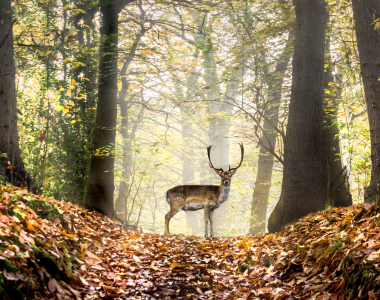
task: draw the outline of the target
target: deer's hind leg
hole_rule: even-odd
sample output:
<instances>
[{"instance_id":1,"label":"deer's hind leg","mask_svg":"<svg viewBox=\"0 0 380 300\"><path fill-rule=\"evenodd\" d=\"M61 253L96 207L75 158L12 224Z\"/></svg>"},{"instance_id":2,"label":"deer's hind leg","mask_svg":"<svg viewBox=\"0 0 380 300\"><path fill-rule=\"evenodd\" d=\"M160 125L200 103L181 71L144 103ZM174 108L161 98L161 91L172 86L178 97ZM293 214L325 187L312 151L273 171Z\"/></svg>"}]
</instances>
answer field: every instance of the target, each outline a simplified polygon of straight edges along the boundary
<instances>
[{"instance_id":1,"label":"deer's hind leg","mask_svg":"<svg viewBox=\"0 0 380 300\"><path fill-rule=\"evenodd\" d=\"M163 234L167 235L171 234L169 232L169 223L171 219L179 210L177 211L170 210L165 216L165 233Z\"/></svg>"}]
</instances>

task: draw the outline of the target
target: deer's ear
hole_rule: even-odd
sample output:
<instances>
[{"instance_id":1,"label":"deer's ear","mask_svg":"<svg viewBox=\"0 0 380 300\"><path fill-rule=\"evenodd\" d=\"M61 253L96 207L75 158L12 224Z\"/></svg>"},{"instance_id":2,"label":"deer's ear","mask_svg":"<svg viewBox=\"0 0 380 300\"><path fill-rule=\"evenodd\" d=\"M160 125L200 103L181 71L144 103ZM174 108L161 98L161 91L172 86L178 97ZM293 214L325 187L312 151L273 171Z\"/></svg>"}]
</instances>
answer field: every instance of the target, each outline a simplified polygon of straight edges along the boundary
<instances>
[{"instance_id":1,"label":"deer's ear","mask_svg":"<svg viewBox=\"0 0 380 300\"><path fill-rule=\"evenodd\" d=\"M230 171L230 175L231 177L236 173L237 169L232 170Z\"/></svg>"},{"instance_id":2,"label":"deer's ear","mask_svg":"<svg viewBox=\"0 0 380 300\"><path fill-rule=\"evenodd\" d=\"M223 175L223 171L217 170L215 170L216 174L220 176L222 176Z\"/></svg>"}]
</instances>

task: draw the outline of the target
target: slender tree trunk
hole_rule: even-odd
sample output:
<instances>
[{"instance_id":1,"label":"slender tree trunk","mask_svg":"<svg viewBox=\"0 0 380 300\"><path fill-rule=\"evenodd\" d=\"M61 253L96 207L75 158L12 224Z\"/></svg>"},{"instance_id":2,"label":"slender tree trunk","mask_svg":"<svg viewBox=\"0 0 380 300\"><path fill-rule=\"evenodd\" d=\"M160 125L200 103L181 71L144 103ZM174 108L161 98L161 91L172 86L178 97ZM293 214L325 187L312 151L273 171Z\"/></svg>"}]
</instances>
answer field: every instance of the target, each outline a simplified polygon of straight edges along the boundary
<instances>
[{"instance_id":1,"label":"slender tree trunk","mask_svg":"<svg viewBox=\"0 0 380 300\"><path fill-rule=\"evenodd\" d=\"M337 117L339 102L340 102L339 83L334 82L333 70L330 53L330 44L331 34L329 28L326 28L327 33L326 38L326 44L325 65L327 65L325 72L325 91L337 91L334 93L325 93L324 106L324 130L327 158L328 183L327 192L327 204L334 207L347 207L352 205L352 197L349 190L346 168L343 167L340 150L338 121ZM332 25L327 23L328 27Z\"/></svg>"},{"instance_id":2,"label":"slender tree trunk","mask_svg":"<svg viewBox=\"0 0 380 300\"><path fill-rule=\"evenodd\" d=\"M281 230L287 224L310 213L324 209L327 193L326 159L323 130L324 68L325 17L325 2L321 0L295 0L296 24L293 64L293 79L286 138L284 142L284 168L282 189L279 201L269 219L268 230L274 232Z\"/></svg>"},{"instance_id":3,"label":"slender tree trunk","mask_svg":"<svg viewBox=\"0 0 380 300\"><path fill-rule=\"evenodd\" d=\"M269 108L265 110L264 114L266 118L264 120L262 137L260 143L259 158L258 162L256 179L251 207L251 216L249 234L255 234L261 232L265 232L267 212L272 175L274 161L274 157L268 149L275 149L277 137L277 132L275 129L278 123L278 116L280 105L282 91L283 79L289 63L293 46L292 43L294 36L293 32L290 32L286 46L277 63L275 71L270 75L268 84L269 98L268 104L270 104Z\"/></svg>"},{"instance_id":4,"label":"slender tree trunk","mask_svg":"<svg viewBox=\"0 0 380 300\"><path fill-rule=\"evenodd\" d=\"M86 207L93 208L109 216L114 216L113 191L114 193L114 155L116 131L117 105L117 63L118 53L117 49L118 41L118 6L113 1L101 0L100 5L102 15L101 38L99 52L99 73L97 113L93 135L93 148L95 152L91 158L91 162L89 178L85 203Z\"/></svg>"},{"instance_id":5,"label":"slender tree trunk","mask_svg":"<svg viewBox=\"0 0 380 300\"><path fill-rule=\"evenodd\" d=\"M13 184L17 186L26 186L30 187L31 179L24 166L19 146L19 141L17 123L17 104L15 80L15 64L13 50L13 38L12 25L11 2L8 0L0 0L0 33L0 156L0 180L5 181L6 179Z\"/></svg>"},{"instance_id":6,"label":"slender tree trunk","mask_svg":"<svg viewBox=\"0 0 380 300\"><path fill-rule=\"evenodd\" d=\"M117 199L115 205L115 209L117 217L124 223L126 222L126 207L127 197L130 189L130 185L129 183L131 175L131 167L132 155L131 157L132 149L132 144L128 134L129 124L129 117L128 110L129 112L129 107L127 103L125 103L125 96L122 104L119 96L119 104L121 116L121 133L123 140L123 152L122 175L122 180L120 181ZM122 90L125 88L123 82Z\"/></svg>"},{"instance_id":7,"label":"slender tree trunk","mask_svg":"<svg viewBox=\"0 0 380 300\"><path fill-rule=\"evenodd\" d=\"M132 128L130 128L129 119L129 111L130 105L126 101L127 94L129 87L129 82L126 73L136 54L136 51L142 37L146 31L145 27L143 27L138 35L137 34L130 51L127 56L120 71L121 81L122 85L118 100L121 116L121 134L123 138L123 152L122 179L119 186L118 195L116 201L115 208L117 216L122 222L126 223L128 197L130 190L130 182L132 166L132 141L134 140L137 129L137 126L141 119L143 112L143 108L141 111L138 118Z\"/></svg>"},{"instance_id":8,"label":"slender tree trunk","mask_svg":"<svg viewBox=\"0 0 380 300\"><path fill-rule=\"evenodd\" d=\"M366 100L370 131L371 143L371 180L365 191L364 199L366 203L371 203L375 202L379 205L380 189L380 80L380 30L374 28L379 21L373 23L380 18L380 0L353 0L352 3L360 62L362 79L363 81Z\"/></svg>"}]
</instances>

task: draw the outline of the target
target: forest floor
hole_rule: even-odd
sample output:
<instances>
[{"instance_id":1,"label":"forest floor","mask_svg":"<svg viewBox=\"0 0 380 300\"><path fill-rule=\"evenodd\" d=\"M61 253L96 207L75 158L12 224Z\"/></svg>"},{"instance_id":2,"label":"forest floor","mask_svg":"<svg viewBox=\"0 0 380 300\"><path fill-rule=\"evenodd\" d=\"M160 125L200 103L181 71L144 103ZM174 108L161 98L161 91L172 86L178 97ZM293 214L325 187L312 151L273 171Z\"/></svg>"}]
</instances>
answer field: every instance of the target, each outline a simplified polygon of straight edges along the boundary
<instances>
[{"instance_id":1,"label":"forest floor","mask_svg":"<svg viewBox=\"0 0 380 300\"><path fill-rule=\"evenodd\" d=\"M367 205L367 212L361 220L341 231L341 227L351 221L361 208L356 206L343 209L334 208L309 215L276 234L260 234L251 236L208 239L196 237L178 236L167 236L128 231L117 221L69 202L63 202L29 194L24 190L0 185L0 299L222 299L378 299L380 295L380 209Z\"/></svg>"}]
</instances>

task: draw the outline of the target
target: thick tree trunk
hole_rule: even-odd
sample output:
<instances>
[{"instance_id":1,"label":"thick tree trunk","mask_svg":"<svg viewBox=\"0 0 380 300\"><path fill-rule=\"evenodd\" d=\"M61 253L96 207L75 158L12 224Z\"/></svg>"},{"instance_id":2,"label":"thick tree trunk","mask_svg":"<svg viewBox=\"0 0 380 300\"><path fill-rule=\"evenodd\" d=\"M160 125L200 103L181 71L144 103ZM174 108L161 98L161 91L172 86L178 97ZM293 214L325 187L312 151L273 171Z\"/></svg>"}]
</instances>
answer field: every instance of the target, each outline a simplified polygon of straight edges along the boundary
<instances>
[{"instance_id":1,"label":"thick tree trunk","mask_svg":"<svg viewBox=\"0 0 380 300\"><path fill-rule=\"evenodd\" d=\"M17 123L17 103L15 81L15 64L13 50L12 13L11 15L11 2L8 0L0 0L0 90L0 177L0 181L8 181L17 186L26 186L30 187L30 176L25 169L21 156L19 145L19 141Z\"/></svg>"},{"instance_id":2,"label":"thick tree trunk","mask_svg":"<svg viewBox=\"0 0 380 300\"><path fill-rule=\"evenodd\" d=\"M204 73L203 77L206 84L206 100L208 104L208 113L213 117L210 119L208 131L210 145L212 145L211 154L211 158L214 166L218 168L228 169L229 159L229 145L225 133L225 126L222 126L223 120L216 115L222 111L220 84L217 72L214 49L211 40L211 36L207 33L209 29L205 29L206 34L203 38L203 48L204 64L203 62ZM224 229L228 213L228 202L226 201L217 209L215 211L213 215L213 227L216 234ZM208 167L208 174L211 174L211 185L215 176L213 170ZM205 160L208 166L208 160L205 154Z\"/></svg>"},{"instance_id":3,"label":"thick tree trunk","mask_svg":"<svg viewBox=\"0 0 380 300\"><path fill-rule=\"evenodd\" d=\"M287 224L310 213L324 209L327 195L327 179L326 160L323 129L324 68L325 17L325 4L323 0L295 0L296 24L293 64L293 79L286 138L284 142L284 169L282 189L279 201L269 219L268 228L269 232L275 232L281 230Z\"/></svg>"},{"instance_id":4,"label":"thick tree trunk","mask_svg":"<svg viewBox=\"0 0 380 300\"><path fill-rule=\"evenodd\" d=\"M228 171L230 165L238 162L231 162L229 158L229 152L230 154L228 135L231 124L230 118L233 114L233 108L240 94L240 85L243 74L242 63L240 68L233 71L227 83L225 95L221 104L220 111L227 117L215 118L218 125L215 124L217 129L215 137L216 153L220 153L216 157L217 159L213 160L214 167L219 162L219 166ZM228 222L228 215L230 214L229 201L224 202L226 203L221 204L219 208L215 210L213 215L214 229L215 231L219 230L220 231L229 227ZM213 155L211 159L214 159Z\"/></svg>"},{"instance_id":5,"label":"thick tree trunk","mask_svg":"<svg viewBox=\"0 0 380 300\"><path fill-rule=\"evenodd\" d=\"M117 61L118 55L117 51L118 39L118 6L113 1L101 0L100 5L102 16L101 37L99 53L99 73L97 113L93 135L93 148L95 152L91 158L91 164L85 204L87 207L95 209L109 216L114 216L114 206L113 202L114 184L114 155L116 131L117 105Z\"/></svg>"},{"instance_id":6,"label":"thick tree trunk","mask_svg":"<svg viewBox=\"0 0 380 300\"><path fill-rule=\"evenodd\" d=\"M183 185L195 184L194 148L192 135L195 134L191 124L191 115L188 103L191 103L195 98L196 91L197 85L197 80L198 76L193 69L194 72L191 72L187 79L187 87L186 94L185 103L180 105L181 112L182 130L182 137L185 148L183 155L182 177ZM200 218L200 212L194 211L186 211L186 221L188 232L191 234L197 234L201 229L201 219L203 222L203 214ZM196 56L198 51L196 50Z\"/></svg>"},{"instance_id":7,"label":"thick tree trunk","mask_svg":"<svg viewBox=\"0 0 380 300\"><path fill-rule=\"evenodd\" d=\"M338 121L337 118L338 108L340 100L339 83L334 82L334 77L332 71L333 66L332 65L330 53L330 34L328 29L326 28L327 32L326 41L326 50L325 65L327 64L325 75L325 91L335 91L335 95L331 93L326 93L324 101L324 130L327 158L328 183L327 194L327 204L334 207L347 207L352 205L352 197L350 193L349 188L346 169L343 167L340 150Z\"/></svg>"},{"instance_id":8,"label":"thick tree trunk","mask_svg":"<svg viewBox=\"0 0 380 300\"><path fill-rule=\"evenodd\" d=\"M269 98L268 104L270 104L269 108L265 110L264 114L267 119L264 119L262 136L260 144L259 156L256 179L251 206L251 216L249 234L255 234L261 232L265 232L268 202L271 184L272 173L274 161L274 157L268 149L275 149L278 131L274 130L278 123L278 116L280 105L282 91L283 79L289 63L293 46L291 41L295 38L293 32L290 32L287 44L277 63L275 71L270 76L268 84Z\"/></svg>"},{"instance_id":9,"label":"thick tree trunk","mask_svg":"<svg viewBox=\"0 0 380 300\"><path fill-rule=\"evenodd\" d=\"M362 79L363 81L366 100L370 131L371 143L371 181L365 192L365 202L370 203L375 202L379 205L380 189L380 80L380 30L376 30L375 25L379 23L373 23L380 18L380 0L353 0L352 3L360 62Z\"/></svg>"}]
</instances>

